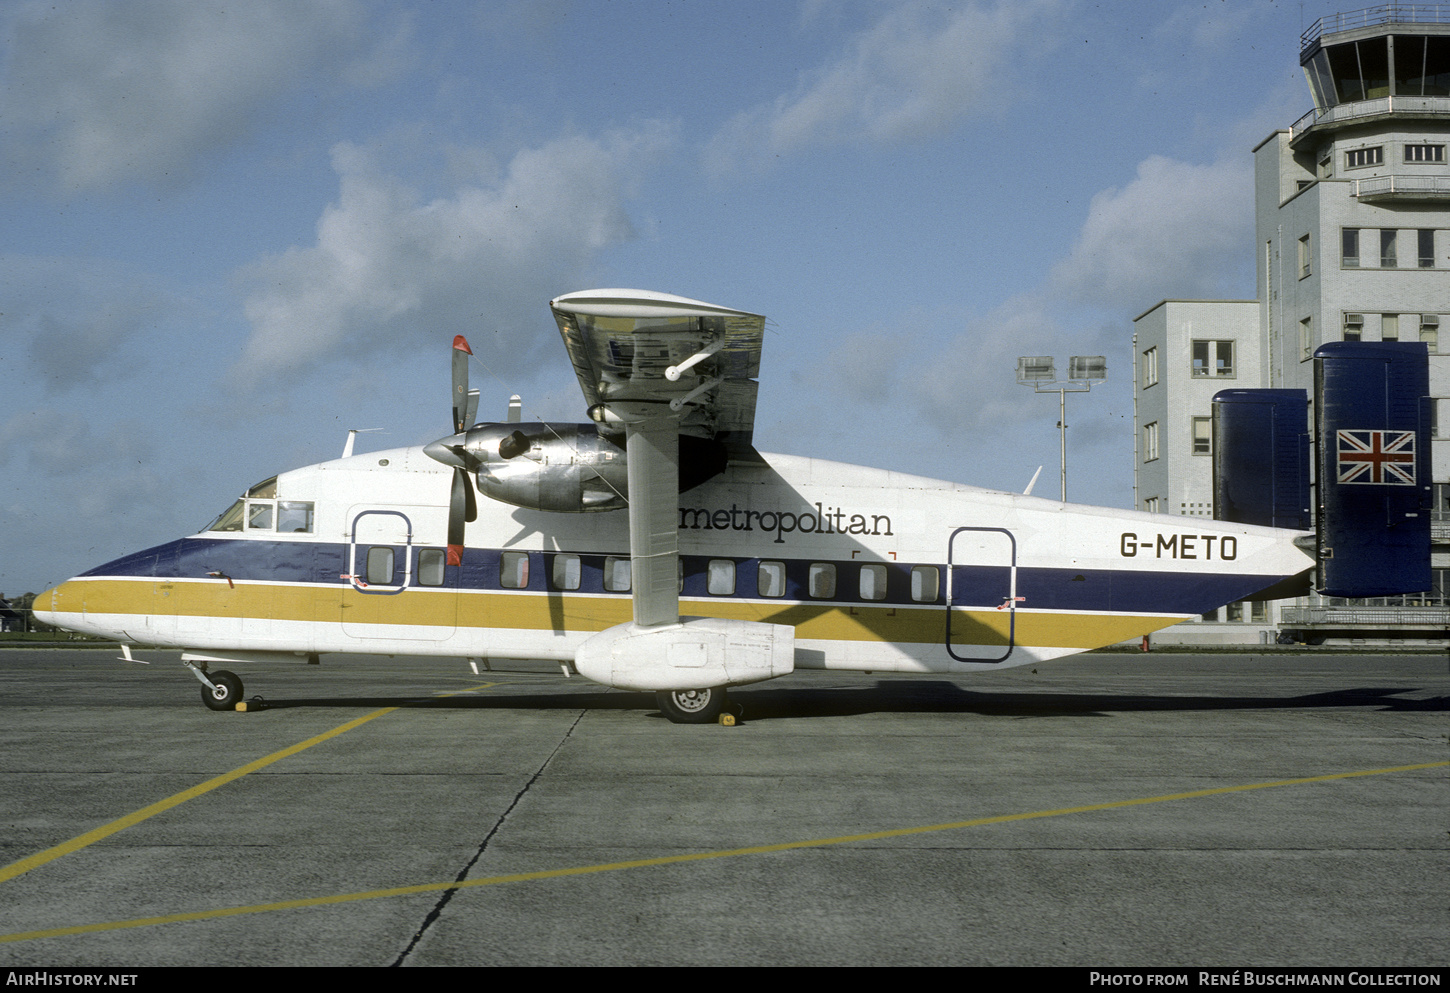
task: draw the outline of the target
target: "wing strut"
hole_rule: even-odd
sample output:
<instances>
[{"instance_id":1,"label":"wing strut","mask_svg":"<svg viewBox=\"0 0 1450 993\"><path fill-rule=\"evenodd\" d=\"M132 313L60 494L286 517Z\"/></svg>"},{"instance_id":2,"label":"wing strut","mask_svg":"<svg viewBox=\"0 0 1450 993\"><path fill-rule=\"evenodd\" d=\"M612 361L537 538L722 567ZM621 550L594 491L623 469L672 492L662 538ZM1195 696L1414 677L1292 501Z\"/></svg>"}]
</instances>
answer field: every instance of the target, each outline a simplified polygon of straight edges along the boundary
<instances>
[{"instance_id":1,"label":"wing strut","mask_svg":"<svg viewBox=\"0 0 1450 993\"><path fill-rule=\"evenodd\" d=\"M629 502L630 542L634 622L642 627L672 624L679 620L678 571L678 457L679 419L666 404L644 403L619 403L611 407L625 421Z\"/></svg>"}]
</instances>

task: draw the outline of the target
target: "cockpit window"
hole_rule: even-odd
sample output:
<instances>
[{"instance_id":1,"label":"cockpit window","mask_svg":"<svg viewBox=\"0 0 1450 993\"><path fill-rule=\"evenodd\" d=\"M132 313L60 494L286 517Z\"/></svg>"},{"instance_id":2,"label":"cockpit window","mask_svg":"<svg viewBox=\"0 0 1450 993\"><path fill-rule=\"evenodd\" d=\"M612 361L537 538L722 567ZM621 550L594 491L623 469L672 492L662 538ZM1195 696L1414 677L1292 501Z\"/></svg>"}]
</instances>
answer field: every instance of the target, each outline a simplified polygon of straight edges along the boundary
<instances>
[{"instance_id":1,"label":"cockpit window","mask_svg":"<svg viewBox=\"0 0 1450 993\"><path fill-rule=\"evenodd\" d=\"M284 533L312 533L314 529L315 505L312 501L277 500L277 477L274 476L251 487L244 496L222 513L206 530L228 532L253 531L274 531Z\"/></svg>"},{"instance_id":2,"label":"cockpit window","mask_svg":"<svg viewBox=\"0 0 1450 993\"><path fill-rule=\"evenodd\" d=\"M269 501L248 501L247 530L272 530L274 504Z\"/></svg>"},{"instance_id":3,"label":"cockpit window","mask_svg":"<svg viewBox=\"0 0 1450 993\"><path fill-rule=\"evenodd\" d=\"M284 533L311 533L313 529L314 503L309 501L278 501L277 530Z\"/></svg>"},{"instance_id":4,"label":"cockpit window","mask_svg":"<svg viewBox=\"0 0 1450 993\"><path fill-rule=\"evenodd\" d=\"M245 500L239 499L218 517L207 530L212 531L242 531L245 506Z\"/></svg>"}]
</instances>

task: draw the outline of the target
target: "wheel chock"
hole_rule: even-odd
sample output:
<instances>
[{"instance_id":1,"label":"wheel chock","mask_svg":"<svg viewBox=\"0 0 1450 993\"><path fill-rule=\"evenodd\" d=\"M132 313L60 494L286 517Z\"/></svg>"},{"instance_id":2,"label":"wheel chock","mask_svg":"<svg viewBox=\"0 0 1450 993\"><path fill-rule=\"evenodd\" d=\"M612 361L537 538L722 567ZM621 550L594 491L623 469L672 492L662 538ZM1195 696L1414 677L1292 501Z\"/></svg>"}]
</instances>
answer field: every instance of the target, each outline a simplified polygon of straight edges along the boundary
<instances>
[{"instance_id":1,"label":"wheel chock","mask_svg":"<svg viewBox=\"0 0 1450 993\"><path fill-rule=\"evenodd\" d=\"M735 715L728 713L723 713L719 715L718 722L721 726L730 727L736 726L736 720Z\"/></svg>"}]
</instances>

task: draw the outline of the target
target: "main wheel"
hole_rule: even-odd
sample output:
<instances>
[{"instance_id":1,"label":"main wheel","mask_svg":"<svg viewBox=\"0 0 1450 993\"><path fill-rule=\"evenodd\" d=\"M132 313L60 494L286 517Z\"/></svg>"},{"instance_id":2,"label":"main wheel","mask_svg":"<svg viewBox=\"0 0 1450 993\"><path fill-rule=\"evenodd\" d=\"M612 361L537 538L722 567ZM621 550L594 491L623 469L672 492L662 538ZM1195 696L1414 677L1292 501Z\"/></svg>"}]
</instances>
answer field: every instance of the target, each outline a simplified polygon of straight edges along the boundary
<instances>
[{"instance_id":1,"label":"main wheel","mask_svg":"<svg viewBox=\"0 0 1450 993\"><path fill-rule=\"evenodd\" d=\"M234 710L237 703L243 698L243 683L233 672L222 670L207 674L216 689L202 685L201 690L202 701L207 708L217 711L227 711Z\"/></svg>"},{"instance_id":2,"label":"main wheel","mask_svg":"<svg viewBox=\"0 0 1450 993\"><path fill-rule=\"evenodd\" d=\"M696 724L715 723L725 705L726 691L724 687L657 692L658 705L663 714L673 723L686 724Z\"/></svg>"}]
</instances>

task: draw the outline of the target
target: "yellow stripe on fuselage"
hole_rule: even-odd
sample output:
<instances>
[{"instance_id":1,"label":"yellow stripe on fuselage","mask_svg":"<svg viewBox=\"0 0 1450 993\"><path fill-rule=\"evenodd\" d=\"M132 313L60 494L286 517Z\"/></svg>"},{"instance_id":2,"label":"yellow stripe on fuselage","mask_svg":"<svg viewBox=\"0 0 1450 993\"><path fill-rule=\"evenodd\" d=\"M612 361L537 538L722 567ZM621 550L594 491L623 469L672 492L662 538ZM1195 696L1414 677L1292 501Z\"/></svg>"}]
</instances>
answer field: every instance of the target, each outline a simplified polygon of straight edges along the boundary
<instances>
[{"instance_id":1,"label":"yellow stripe on fuselage","mask_svg":"<svg viewBox=\"0 0 1450 993\"><path fill-rule=\"evenodd\" d=\"M592 633L632 620L630 596L550 592L490 592L409 589L397 594L361 592L349 586L151 580L85 579L69 581L51 592L52 610L61 615L167 615L357 625L386 625ZM791 625L800 640L913 644L945 644L946 612L942 606L883 606L734 599L681 599L681 614ZM1010 635L1017 645L1085 649L1139 637L1184 619L1176 615L955 608L951 617L953 645L1006 646Z\"/></svg>"}]
</instances>

